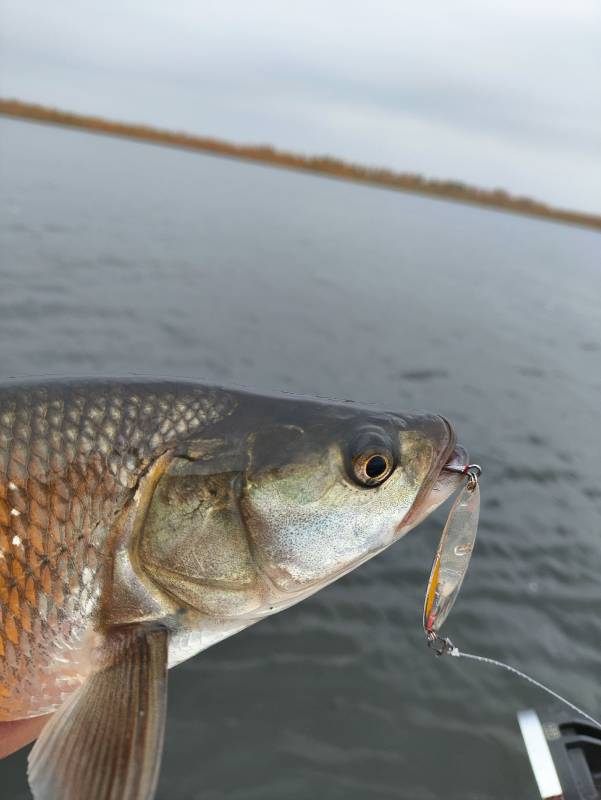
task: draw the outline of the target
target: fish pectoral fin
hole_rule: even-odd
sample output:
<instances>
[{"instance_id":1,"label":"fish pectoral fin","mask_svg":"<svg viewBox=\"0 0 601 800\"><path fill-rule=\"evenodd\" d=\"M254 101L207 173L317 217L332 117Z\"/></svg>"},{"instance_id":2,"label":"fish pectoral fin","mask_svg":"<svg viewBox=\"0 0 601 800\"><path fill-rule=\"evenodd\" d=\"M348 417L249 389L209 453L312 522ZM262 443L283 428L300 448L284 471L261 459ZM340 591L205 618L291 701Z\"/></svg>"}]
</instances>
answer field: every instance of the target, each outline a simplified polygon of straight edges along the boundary
<instances>
[{"instance_id":1,"label":"fish pectoral fin","mask_svg":"<svg viewBox=\"0 0 601 800\"><path fill-rule=\"evenodd\" d=\"M168 635L167 629L133 626L120 630L110 641L114 658L110 665L91 675L86 681L55 713L42 732L29 757L28 777L34 800L151 800L155 793L162 751L166 708L167 685Z\"/></svg>"}]
</instances>

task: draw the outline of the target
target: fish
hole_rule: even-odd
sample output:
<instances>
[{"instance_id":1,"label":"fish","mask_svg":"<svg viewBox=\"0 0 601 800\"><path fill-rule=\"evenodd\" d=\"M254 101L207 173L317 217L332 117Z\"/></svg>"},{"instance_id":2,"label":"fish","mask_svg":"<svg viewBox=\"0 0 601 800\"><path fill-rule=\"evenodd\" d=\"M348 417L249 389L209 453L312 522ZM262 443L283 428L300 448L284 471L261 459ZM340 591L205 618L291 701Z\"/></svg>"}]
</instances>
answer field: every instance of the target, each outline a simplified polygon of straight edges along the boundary
<instances>
[{"instance_id":1,"label":"fish","mask_svg":"<svg viewBox=\"0 0 601 800\"><path fill-rule=\"evenodd\" d=\"M463 479L443 467L466 460L450 422L435 413L398 413L352 402L207 385L195 381L139 378L19 380L0 382L0 752L2 729L18 726L21 744L42 730L28 758L28 779L34 800L149 800L155 795L163 744L169 669L237 632L307 598L399 540L455 491Z\"/></svg>"}]
</instances>

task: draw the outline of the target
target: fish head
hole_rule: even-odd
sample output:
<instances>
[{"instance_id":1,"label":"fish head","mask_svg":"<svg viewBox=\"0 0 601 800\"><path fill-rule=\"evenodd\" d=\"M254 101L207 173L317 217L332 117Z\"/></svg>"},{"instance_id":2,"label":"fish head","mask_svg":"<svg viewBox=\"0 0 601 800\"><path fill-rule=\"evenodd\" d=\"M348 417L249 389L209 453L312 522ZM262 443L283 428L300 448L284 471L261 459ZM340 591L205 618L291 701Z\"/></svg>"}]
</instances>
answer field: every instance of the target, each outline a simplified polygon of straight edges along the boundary
<instances>
[{"instance_id":1,"label":"fish head","mask_svg":"<svg viewBox=\"0 0 601 800\"><path fill-rule=\"evenodd\" d=\"M311 594L383 550L416 526L457 488L463 477L443 470L446 464L465 460L467 453L456 446L454 430L445 419L437 415L380 413L350 406L332 414L330 409L301 424L268 424L252 434L248 441L248 461L240 503L255 562L259 570L286 596Z\"/></svg>"},{"instance_id":2,"label":"fish head","mask_svg":"<svg viewBox=\"0 0 601 800\"><path fill-rule=\"evenodd\" d=\"M134 540L131 562L155 587L187 608L202 613L205 632L202 647L208 646L207 619L217 620L216 639L223 638L223 620L242 627L303 599L385 549L417 525L456 489L464 477L443 467L453 463L465 463L466 453L457 447L452 426L441 416L423 413L397 414L348 403L293 398L243 398L232 416L210 429L210 436L193 441L184 453L172 460L152 488L149 504L141 503L139 534ZM129 607L141 608L138 598Z\"/></svg>"}]
</instances>

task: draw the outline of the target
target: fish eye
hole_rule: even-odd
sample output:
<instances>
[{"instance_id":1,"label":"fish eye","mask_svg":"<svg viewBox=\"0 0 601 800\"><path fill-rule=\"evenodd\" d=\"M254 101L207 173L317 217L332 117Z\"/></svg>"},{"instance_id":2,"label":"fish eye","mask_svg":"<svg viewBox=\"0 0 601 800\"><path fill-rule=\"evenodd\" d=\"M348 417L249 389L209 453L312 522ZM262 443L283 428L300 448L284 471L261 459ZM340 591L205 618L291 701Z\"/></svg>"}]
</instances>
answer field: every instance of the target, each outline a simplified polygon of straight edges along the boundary
<instances>
[{"instance_id":1,"label":"fish eye","mask_svg":"<svg viewBox=\"0 0 601 800\"><path fill-rule=\"evenodd\" d=\"M381 448L364 451L355 456L352 463L354 476L357 482L365 486L370 487L380 485L389 477L393 470L394 466L394 460L392 454L388 449Z\"/></svg>"},{"instance_id":2,"label":"fish eye","mask_svg":"<svg viewBox=\"0 0 601 800\"><path fill-rule=\"evenodd\" d=\"M388 464L386 458L381 455L372 455L367 461L365 465L365 471L369 478L374 479L380 478L388 469Z\"/></svg>"}]
</instances>

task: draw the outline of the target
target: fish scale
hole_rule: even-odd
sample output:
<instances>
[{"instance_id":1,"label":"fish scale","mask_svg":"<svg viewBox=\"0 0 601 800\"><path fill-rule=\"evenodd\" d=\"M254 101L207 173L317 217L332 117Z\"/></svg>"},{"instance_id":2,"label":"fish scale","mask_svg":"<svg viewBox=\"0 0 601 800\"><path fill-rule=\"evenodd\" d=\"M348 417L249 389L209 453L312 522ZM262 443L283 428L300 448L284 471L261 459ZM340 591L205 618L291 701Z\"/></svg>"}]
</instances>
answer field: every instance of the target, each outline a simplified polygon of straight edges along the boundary
<instances>
[{"instance_id":1,"label":"fish scale","mask_svg":"<svg viewBox=\"0 0 601 800\"><path fill-rule=\"evenodd\" d=\"M107 543L113 521L130 497L144 469L159 454L231 412L227 394L166 382L115 382L81 381L0 387L0 720L35 716L53 710L89 674L92 651L98 637L97 615L102 585L111 563Z\"/></svg>"}]
</instances>

